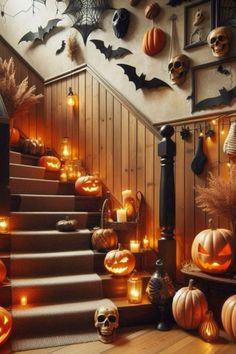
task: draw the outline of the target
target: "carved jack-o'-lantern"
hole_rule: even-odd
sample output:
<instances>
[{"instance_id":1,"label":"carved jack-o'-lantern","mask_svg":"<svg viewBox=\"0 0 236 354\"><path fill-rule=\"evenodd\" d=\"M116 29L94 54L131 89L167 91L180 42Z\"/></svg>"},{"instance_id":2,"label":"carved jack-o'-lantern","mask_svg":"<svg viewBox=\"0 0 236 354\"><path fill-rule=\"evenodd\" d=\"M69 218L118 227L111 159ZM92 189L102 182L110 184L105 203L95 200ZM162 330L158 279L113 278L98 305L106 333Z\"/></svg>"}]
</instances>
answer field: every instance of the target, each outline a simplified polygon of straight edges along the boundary
<instances>
[{"instance_id":1,"label":"carved jack-o'-lantern","mask_svg":"<svg viewBox=\"0 0 236 354\"><path fill-rule=\"evenodd\" d=\"M94 176L82 176L78 178L75 183L75 189L77 193L77 194L87 196L95 196L99 195L102 187L102 184L100 179Z\"/></svg>"},{"instance_id":2,"label":"carved jack-o'-lantern","mask_svg":"<svg viewBox=\"0 0 236 354\"><path fill-rule=\"evenodd\" d=\"M0 345L4 343L6 341L10 334L12 326L12 318L11 314L5 309L6 308L0 307Z\"/></svg>"},{"instance_id":3,"label":"carved jack-o'-lantern","mask_svg":"<svg viewBox=\"0 0 236 354\"><path fill-rule=\"evenodd\" d=\"M233 239L233 235L231 231L226 229L214 229L211 225L211 229L204 230L199 233L195 238L193 242L191 251L193 262L202 270L209 273L222 273L226 271L231 265L233 261L233 245L232 243Z\"/></svg>"},{"instance_id":4,"label":"carved jack-o'-lantern","mask_svg":"<svg viewBox=\"0 0 236 354\"><path fill-rule=\"evenodd\" d=\"M44 167L49 171L59 171L61 166L61 163L59 159L55 156L41 156L39 160L38 159L38 164L40 167Z\"/></svg>"},{"instance_id":5,"label":"carved jack-o'-lantern","mask_svg":"<svg viewBox=\"0 0 236 354\"><path fill-rule=\"evenodd\" d=\"M108 252L104 260L104 265L107 270L111 273L116 276L122 276L130 274L133 270L135 266L135 258L133 254L129 250L125 249L122 250L120 244L119 245L118 249Z\"/></svg>"}]
</instances>

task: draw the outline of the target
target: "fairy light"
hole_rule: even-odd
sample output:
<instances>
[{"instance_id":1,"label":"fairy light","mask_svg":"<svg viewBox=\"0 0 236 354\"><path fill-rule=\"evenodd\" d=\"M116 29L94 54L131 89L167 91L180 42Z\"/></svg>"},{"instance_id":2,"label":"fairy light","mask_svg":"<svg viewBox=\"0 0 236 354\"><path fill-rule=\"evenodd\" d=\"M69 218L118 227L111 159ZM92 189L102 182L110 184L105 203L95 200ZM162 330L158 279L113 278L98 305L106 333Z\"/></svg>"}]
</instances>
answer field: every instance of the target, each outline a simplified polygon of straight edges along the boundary
<instances>
[{"instance_id":1,"label":"fairy light","mask_svg":"<svg viewBox=\"0 0 236 354\"><path fill-rule=\"evenodd\" d=\"M224 133L224 121L222 122L221 135L224 135L225 131Z\"/></svg>"}]
</instances>

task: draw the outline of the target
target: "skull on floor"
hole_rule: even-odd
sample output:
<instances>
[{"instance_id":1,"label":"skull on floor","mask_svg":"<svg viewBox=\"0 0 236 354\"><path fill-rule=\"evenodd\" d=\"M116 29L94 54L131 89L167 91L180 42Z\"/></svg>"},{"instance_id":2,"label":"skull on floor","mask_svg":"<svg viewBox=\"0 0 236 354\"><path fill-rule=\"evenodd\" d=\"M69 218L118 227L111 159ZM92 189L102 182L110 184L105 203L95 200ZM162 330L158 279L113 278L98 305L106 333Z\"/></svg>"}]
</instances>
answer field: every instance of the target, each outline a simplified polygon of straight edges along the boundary
<instances>
[{"instance_id":1,"label":"skull on floor","mask_svg":"<svg viewBox=\"0 0 236 354\"><path fill-rule=\"evenodd\" d=\"M218 57L224 57L228 52L230 48L231 39L231 35L232 35L230 27L223 26L213 29L209 34L207 40L210 47L212 51L213 56Z\"/></svg>"},{"instance_id":2,"label":"skull on floor","mask_svg":"<svg viewBox=\"0 0 236 354\"><path fill-rule=\"evenodd\" d=\"M112 305L102 306L97 309L94 316L95 326L97 328L97 332L99 337L99 340L104 343L110 343L113 341L115 333L116 328L118 328L119 324L119 315L118 310L116 306L111 304Z\"/></svg>"},{"instance_id":3,"label":"skull on floor","mask_svg":"<svg viewBox=\"0 0 236 354\"><path fill-rule=\"evenodd\" d=\"M127 9L123 8L122 8L115 10L112 20L112 25L114 33L115 34L117 38L123 38L126 34L128 30L129 23L130 17L130 13Z\"/></svg>"},{"instance_id":4,"label":"skull on floor","mask_svg":"<svg viewBox=\"0 0 236 354\"><path fill-rule=\"evenodd\" d=\"M172 84L180 85L185 81L186 77L186 75L189 69L190 61L188 57L186 55L182 54L174 57L173 57L169 63L168 68L168 70Z\"/></svg>"}]
</instances>

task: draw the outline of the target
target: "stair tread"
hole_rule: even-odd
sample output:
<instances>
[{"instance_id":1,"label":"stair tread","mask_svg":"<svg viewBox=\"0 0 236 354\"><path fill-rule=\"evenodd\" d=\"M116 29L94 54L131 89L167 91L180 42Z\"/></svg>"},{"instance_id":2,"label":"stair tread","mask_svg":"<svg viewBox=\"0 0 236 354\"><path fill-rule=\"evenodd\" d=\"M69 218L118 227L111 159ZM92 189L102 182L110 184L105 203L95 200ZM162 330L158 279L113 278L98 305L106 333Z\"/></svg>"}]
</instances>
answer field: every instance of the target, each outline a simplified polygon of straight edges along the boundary
<instances>
[{"instance_id":1,"label":"stair tread","mask_svg":"<svg viewBox=\"0 0 236 354\"><path fill-rule=\"evenodd\" d=\"M93 251L91 250L75 250L71 251L51 252L47 252L41 253L43 252L37 253L16 253L12 252L11 255L11 259L31 259L35 260L41 258L45 259L46 258L57 258L64 257L83 256L88 256L93 255Z\"/></svg>"},{"instance_id":2,"label":"stair tread","mask_svg":"<svg viewBox=\"0 0 236 354\"><path fill-rule=\"evenodd\" d=\"M82 214L88 215L86 214L96 215L100 214L100 212L96 212L92 211L91 212L81 211L46 211L21 211L17 212L11 212L11 215L21 215L19 214L28 215L32 214L37 215L37 214L42 215L55 215L57 214L65 216L68 215L80 215L78 214L84 215Z\"/></svg>"},{"instance_id":3,"label":"stair tread","mask_svg":"<svg viewBox=\"0 0 236 354\"><path fill-rule=\"evenodd\" d=\"M32 236L32 234L37 235L35 236L41 235L46 237L52 235L52 236L57 235L58 237L68 235L87 234L91 234L92 231L88 229L78 229L77 231L65 232L63 232L55 230L15 230L11 231L11 235L16 236L22 235L27 236Z\"/></svg>"},{"instance_id":4,"label":"stair tread","mask_svg":"<svg viewBox=\"0 0 236 354\"><path fill-rule=\"evenodd\" d=\"M19 177L10 177L10 180L19 180L34 181L47 183L51 182L50 183L57 184L61 181L58 180L56 180L41 178L43 179L39 178L35 178Z\"/></svg>"},{"instance_id":5,"label":"stair tread","mask_svg":"<svg viewBox=\"0 0 236 354\"><path fill-rule=\"evenodd\" d=\"M17 163L11 162L8 164L11 166L20 166L27 169L35 169L45 171L46 169L45 167L30 165L25 164L21 163Z\"/></svg>"}]
</instances>

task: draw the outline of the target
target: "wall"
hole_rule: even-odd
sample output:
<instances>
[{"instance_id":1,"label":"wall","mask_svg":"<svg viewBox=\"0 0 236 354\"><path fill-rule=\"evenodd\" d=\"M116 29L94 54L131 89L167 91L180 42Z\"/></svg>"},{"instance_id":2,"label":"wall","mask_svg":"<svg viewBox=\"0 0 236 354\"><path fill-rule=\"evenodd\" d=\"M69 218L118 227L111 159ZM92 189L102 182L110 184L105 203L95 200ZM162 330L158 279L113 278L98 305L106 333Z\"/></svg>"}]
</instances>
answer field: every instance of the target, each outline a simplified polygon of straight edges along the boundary
<instances>
[{"instance_id":1,"label":"wall","mask_svg":"<svg viewBox=\"0 0 236 354\"><path fill-rule=\"evenodd\" d=\"M150 122L156 123L185 118L189 118L191 114L191 100L186 99L192 92L191 76L189 72L186 82L181 87L163 88L148 90L135 90L134 84L128 80L122 69L115 64L120 63L125 63L136 67L138 74L145 73L148 80L157 77L171 85L167 68L171 54L175 55L181 53L188 55L191 60L191 67L215 60L209 47L205 45L189 50L183 50L184 32L184 5L173 7L167 6L167 0L157 1L161 6L161 13L153 23L164 30L166 34L166 45L163 51L153 57L147 56L143 51L141 45L144 32L154 24L144 17L145 6L153 1L141 1L137 7L131 7L128 0L119 0L109 1L113 8L125 7L132 13L129 30L124 39L117 39L113 33L112 24L113 9L106 11L100 24L101 29L91 32L86 47L84 44L80 33L71 27L72 21L68 16L62 14L65 8L65 2L47 1L47 7L35 1L36 6L34 15L32 15L31 0L22 0L18 1L8 0L4 9L6 15L0 18L0 32L7 41L46 79L62 73L71 69L84 62L95 68L116 90L124 95ZM58 23L58 28L51 31L45 38L45 42L22 42L18 44L20 38L30 30L35 32L40 25L45 26L48 20L56 17L63 19ZM120 59L105 60L104 55L100 53L89 39L102 39L106 45L110 44L115 48L120 46L130 49L133 54ZM75 33L79 44L79 53L76 61L71 62L65 51L56 57L55 52L61 45L61 40L67 40L70 33ZM207 92L204 83L199 83L197 95L204 92L203 98L217 95L222 76L213 74L210 81L211 86L207 85ZM169 19L174 12L177 16L175 36L171 34L171 23ZM235 110L235 100L231 106L219 107L213 111ZM212 110L204 110L194 113L194 117L204 114L212 113ZM230 78L233 79L228 83L230 88L235 84L235 69ZM232 47L230 56L235 55L236 47ZM59 10L57 14L56 3ZM12 15L19 14L13 17L7 15Z\"/></svg>"}]
</instances>

